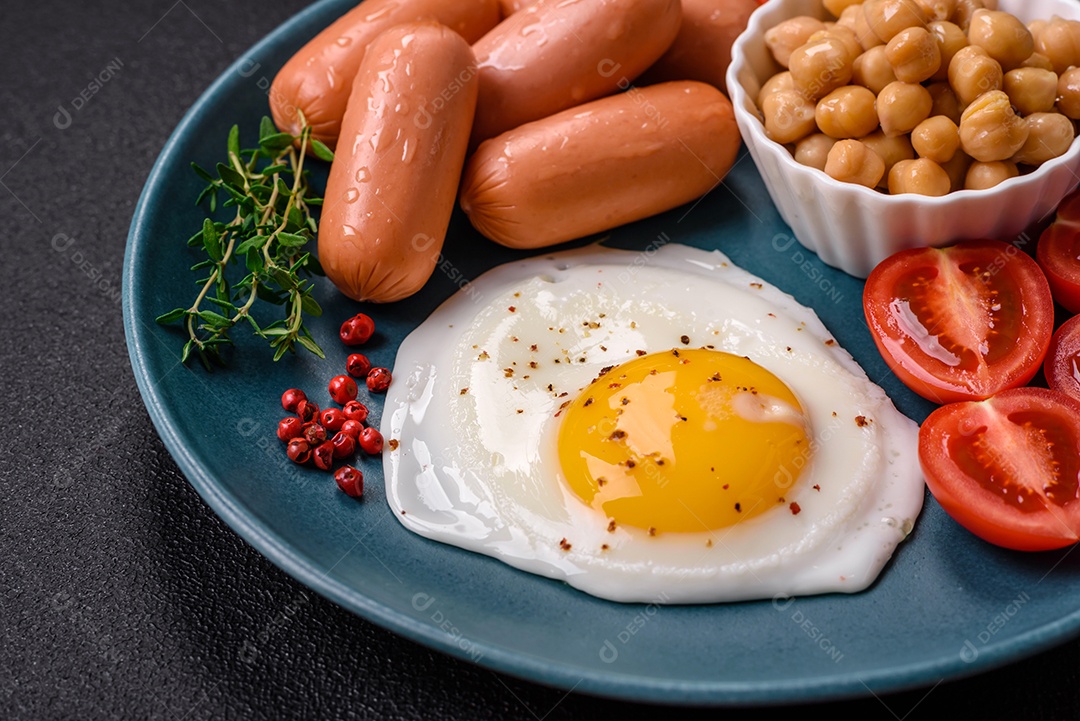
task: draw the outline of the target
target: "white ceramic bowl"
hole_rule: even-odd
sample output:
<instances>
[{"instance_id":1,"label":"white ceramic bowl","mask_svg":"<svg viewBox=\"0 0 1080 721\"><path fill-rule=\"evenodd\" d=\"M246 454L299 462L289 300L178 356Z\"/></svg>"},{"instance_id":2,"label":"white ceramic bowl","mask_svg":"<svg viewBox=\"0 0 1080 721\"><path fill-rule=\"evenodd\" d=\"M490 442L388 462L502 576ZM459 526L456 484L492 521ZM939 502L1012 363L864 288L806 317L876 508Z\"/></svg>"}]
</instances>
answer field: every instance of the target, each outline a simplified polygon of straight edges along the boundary
<instances>
[{"instance_id":1,"label":"white ceramic bowl","mask_svg":"<svg viewBox=\"0 0 1080 721\"><path fill-rule=\"evenodd\" d=\"M820 0L770 0L752 14L747 29L735 42L726 80L740 132L778 210L802 245L818 254L825 263L864 279L876 264L895 252L913 247L946 245L962 239L987 238L1015 241L1026 228L1051 213L1063 197L1080 184L1080 137L1066 154L1045 163L1031 173L1004 182L988 190L961 190L939 198L910 194L890 195L853 184L836 181L821 171L797 163L785 147L767 138L755 101L762 82L783 69L775 63L763 40L764 32L787 18L802 15L829 18ZM999 7L1027 22L1056 15L1080 21L1080 3L1075 0L1000 0Z\"/></svg>"}]
</instances>

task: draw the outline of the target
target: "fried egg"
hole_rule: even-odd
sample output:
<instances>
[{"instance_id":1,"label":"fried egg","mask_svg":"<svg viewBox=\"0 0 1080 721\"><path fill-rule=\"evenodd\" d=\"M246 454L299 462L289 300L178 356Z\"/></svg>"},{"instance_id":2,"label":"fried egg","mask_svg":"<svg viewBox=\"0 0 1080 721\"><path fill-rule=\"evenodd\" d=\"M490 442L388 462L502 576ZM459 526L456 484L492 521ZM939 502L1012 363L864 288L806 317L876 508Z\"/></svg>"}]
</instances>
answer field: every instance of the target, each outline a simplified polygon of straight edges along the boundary
<instances>
[{"instance_id":1,"label":"fried egg","mask_svg":"<svg viewBox=\"0 0 1080 721\"><path fill-rule=\"evenodd\" d=\"M916 462L917 425L900 413L807 307L716 253L668 243L640 253L598 247L544 255L494 268L449 299L401 343L386 404L382 432L392 442L384 455L387 498L397 520L422 536L492 556L517 568L562 581L595 596L622 602L705 603L860 590L870 585L914 524L924 498L923 478Z\"/></svg>"}]
</instances>

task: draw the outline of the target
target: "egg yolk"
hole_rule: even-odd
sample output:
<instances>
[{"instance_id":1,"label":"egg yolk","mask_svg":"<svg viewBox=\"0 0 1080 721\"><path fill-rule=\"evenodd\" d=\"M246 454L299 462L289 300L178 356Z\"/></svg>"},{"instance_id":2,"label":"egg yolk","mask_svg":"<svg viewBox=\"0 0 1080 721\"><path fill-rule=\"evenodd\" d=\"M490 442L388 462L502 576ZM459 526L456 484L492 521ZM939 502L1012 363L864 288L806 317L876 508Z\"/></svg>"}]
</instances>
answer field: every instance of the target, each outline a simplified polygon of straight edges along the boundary
<instances>
[{"instance_id":1,"label":"egg yolk","mask_svg":"<svg viewBox=\"0 0 1080 721\"><path fill-rule=\"evenodd\" d=\"M777 507L810 459L809 423L797 398L779 378L747 358L710 350L679 349L641 356L602 373L566 408L557 439L563 477L576 495L616 523L655 532L699 532L727 527Z\"/></svg>"}]
</instances>

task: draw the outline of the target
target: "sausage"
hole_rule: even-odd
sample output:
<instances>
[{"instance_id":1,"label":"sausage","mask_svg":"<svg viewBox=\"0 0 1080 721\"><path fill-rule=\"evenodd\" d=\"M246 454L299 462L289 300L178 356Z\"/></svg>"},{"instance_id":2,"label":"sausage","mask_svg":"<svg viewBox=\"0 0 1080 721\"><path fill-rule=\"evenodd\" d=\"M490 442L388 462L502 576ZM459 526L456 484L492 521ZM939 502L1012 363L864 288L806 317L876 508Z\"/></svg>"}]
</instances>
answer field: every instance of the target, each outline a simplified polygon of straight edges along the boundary
<instances>
[{"instance_id":1,"label":"sausage","mask_svg":"<svg viewBox=\"0 0 1080 721\"><path fill-rule=\"evenodd\" d=\"M366 0L337 20L305 45L283 66L272 82L269 95L272 117L278 128L298 136L301 130L298 109L312 127L312 135L332 148L336 143L353 80L369 43L379 34L394 25L431 18L457 32L471 45L500 22L499 0Z\"/></svg>"},{"instance_id":2,"label":"sausage","mask_svg":"<svg viewBox=\"0 0 1080 721\"><path fill-rule=\"evenodd\" d=\"M371 43L356 76L342 124L342 136L328 178L318 236L318 254L325 273L341 292L357 301L393 302L417 292L433 273L454 206L474 115L478 86L475 59L470 47L456 32L434 23L400 25L385 32Z\"/></svg>"},{"instance_id":3,"label":"sausage","mask_svg":"<svg viewBox=\"0 0 1080 721\"><path fill-rule=\"evenodd\" d=\"M734 162L741 142L730 101L715 87L695 81L679 81L632 89L622 94L598 100L519 127L481 144L466 165L460 198L461 206L476 229L495 242L514 248L538 248L610 229L675 207L701 196L719 183Z\"/></svg>"},{"instance_id":4,"label":"sausage","mask_svg":"<svg viewBox=\"0 0 1080 721\"><path fill-rule=\"evenodd\" d=\"M506 18L519 11L536 1L537 0L499 0L502 18Z\"/></svg>"},{"instance_id":5,"label":"sausage","mask_svg":"<svg viewBox=\"0 0 1080 721\"><path fill-rule=\"evenodd\" d=\"M681 19L680 0L540 0L508 17L474 45L480 72L480 93L473 135L473 145L524 123L542 118L562 110L612 93L628 84L662 55L676 37Z\"/></svg>"},{"instance_id":6,"label":"sausage","mask_svg":"<svg viewBox=\"0 0 1080 721\"><path fill-rule=\"evenodd\" d=\"M731 48L735 40L747 26L750 15L759 5L758 0L682 0L682 25L672 46L638 81L645 84L684 79L697 80L708 83L726 92L726 72L731 60Z\"/></svg>"}]
</instances>

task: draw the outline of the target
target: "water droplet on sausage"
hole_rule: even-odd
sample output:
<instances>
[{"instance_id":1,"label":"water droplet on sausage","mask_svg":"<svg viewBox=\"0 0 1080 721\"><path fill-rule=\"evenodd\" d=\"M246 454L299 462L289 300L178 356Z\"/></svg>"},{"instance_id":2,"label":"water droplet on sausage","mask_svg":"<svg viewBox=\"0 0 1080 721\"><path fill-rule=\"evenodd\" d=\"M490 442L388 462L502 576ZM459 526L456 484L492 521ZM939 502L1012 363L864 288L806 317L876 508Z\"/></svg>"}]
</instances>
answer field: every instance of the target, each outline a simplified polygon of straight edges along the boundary
<instances>
[{"instance_id":1,"label":"water droplet on sausage","mask_svg":"<svg viewBox=\"0 0 1080 721\"><path fill-rule=\"evenodd\" d=\"M361 183L365 183L370 181L371 176L368 167L362 166L356 171L355 178L357 182Z\"/></svg>"},{"instance_id":2,"label":"water droplet on sausage","mask_svg":"<svg viewBox=\"0 0 1080 721\"><path fill-rule=\"evenodd\" d=\"M343 224L341 230L342 228L342 234L347 237L355 237L359 235L358 229L351 225Z\"/></svg>"},{"instance_id":3,"label":"water droplet on sausage","mask_svg":"<svg viewBox=\"0 0 1080 721\"><path fill-rule=\"evenodd\" d=\"M352 41L350 37L343 36L336 39L336 44L341 47L348 47Z\"/></svg>"},{"instance_id":4,"label":"water droplet on sausage","mask_svg":"<svg viewBox=\"0 0 1080 721\"><path fill-rule=\"evenodd\" d=\"M389 93L393 90L394 86L390 79L390 71L378 72L378 76L382 83L382 89L384 93Z\"/></svg>"},{"instance_id":5,"label":"water droplet on sausage","mask_svg":"<svg viewBox=\"0 0 1080 721\"><path fill-rule=\"evenodd\" d=\"M344 202L349 204L353 203L357 201L360 195L359 190L353 187L349 187L344 194Z\"/></svg>"},{"instance_id":6,"label":"water droplet on sausage","mask_svg":"<svg viewBox=\"0 0 1080 721\"><path fill-rule=\"evenodd\" d=\"M606 35L609 40L618 40L626 31L625 22L621 20L611 24L607 29Z\"/></svg>"},{"instance_id":7,"label":"water droplet on sausage","mask_svg":"<svg viewBox=\"0 0 1080 721\"><path fill-rule=\"evenodd\" d=\"M373 22L385 16L397 8L398 3L390 3L377 11L365 17L364 22Z\"/></svg>"}]
</instances>

